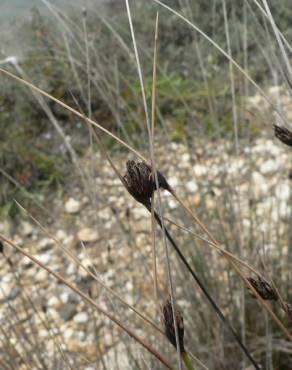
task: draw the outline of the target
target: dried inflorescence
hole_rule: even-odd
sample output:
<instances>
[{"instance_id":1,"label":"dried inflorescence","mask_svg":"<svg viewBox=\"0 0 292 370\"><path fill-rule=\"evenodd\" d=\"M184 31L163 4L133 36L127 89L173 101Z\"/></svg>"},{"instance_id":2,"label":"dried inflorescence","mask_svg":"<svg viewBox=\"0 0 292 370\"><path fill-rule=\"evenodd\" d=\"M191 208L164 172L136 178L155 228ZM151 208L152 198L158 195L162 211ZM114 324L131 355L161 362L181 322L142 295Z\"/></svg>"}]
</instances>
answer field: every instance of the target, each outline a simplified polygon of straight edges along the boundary
<instances>
[{"instance_id":1,"label":"dried inflorescence","mask_svg":"<svg viewBox=\"0 0 292 370\"><path fill-rule=\"evenodd\" d=\"M274 125L274 131L275 135L280 141L289 146L292 147L292 132L289 130L287 128L276 125Z\"/></svg>"},{"instance_id":2,"label":"dried inflorescence","mask_svg":"<svg viewBox=\"0 0 292 370\"><path fill-rule=\"evenodd\" d=\"M257 280L251 277L247 278L247 279L251 284L253 287L261 297L262 299L267 300L272 300L277 301L278 299L278 295L274 288L272 287L270 283L258 276ZM252 296L255 298L257 297L251 291Z\"/></svg>"},{"instance_id":3,"label":"dried inflorescence","mask_svg":"<svg viewBox=\"0 0 292 370\"><path fill-rule=\"evenodd\" d=\"M154 176L151 168L147 163L143 162L136 162L131 160L126 163L127 171L123 178L125 186L131 195L139 202L143 204L148 207L152 206L151 205L151 199L153 192L157 189ZM170 188L164 176L158 171L157 172L158 184L160 188L170 191Z\"/></svg>"},{"instance_id":4,"label":"dried inflorescence","mask_svg":"<svg viewBox=\"0 0 292 370\"><path fill-rule=\"evenodd\" d=\"M173 317L173 313L171 301L170 296L165 302L163 305L162 309L163 321L165 333L166 336L172 345L176 348L176 342L175 329ZM183 317L180 311L176 307L175 310L175 316L177 325L179 342L180 352L185 352L184 345L184 326Z\"/></svg>"}]
</instances>

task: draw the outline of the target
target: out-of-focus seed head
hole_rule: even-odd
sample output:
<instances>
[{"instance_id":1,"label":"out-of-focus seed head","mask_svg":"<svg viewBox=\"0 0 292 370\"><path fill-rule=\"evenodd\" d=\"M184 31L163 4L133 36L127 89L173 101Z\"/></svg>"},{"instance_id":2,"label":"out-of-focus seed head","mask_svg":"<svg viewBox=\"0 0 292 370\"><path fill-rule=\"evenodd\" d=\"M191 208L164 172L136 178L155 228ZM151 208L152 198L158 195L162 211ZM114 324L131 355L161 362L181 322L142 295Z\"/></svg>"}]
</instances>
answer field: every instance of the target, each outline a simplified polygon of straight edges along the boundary
<instances>
[{"instance_id":1,"label":"out-of-focus seed head","mask_svg":"<svg viewBox=\"0 0 292 370\"><path fill-rule=\"evenodd\" d=\"M144 162L136 162L132 160L126 162L127 171L123 178L126 187L130 194L139 202L149 207L151 204L151 198L153 193L156 189L155 180L150 166ZM158 183L159 187L164 189L169 190L170 188L166 180L162 174L157 170Z\"/></svg>"},{"instance_id":2,"label":"out-of-focus seed head","mask_svg":"<svg viewBox=\"0 0 292 370\"><path fill-rule=\"evenodd\" d=\"M4 251L4 245L2 241L0 239L0 253L2 254Z\"/></svg>"},{"instance_id":3,"label":"out-of-focus seed head","mask_svg":"<svg viewBox=\"0 0 292 370\"><path fill-rule=\"evenodd\" d=\"M171 301L170 297L168 297L168 298L164 303L162 308L163 322L165 333L166 336L172 345L177 349L176 342L175 329L173 317L173 313ZM185 353L184 344L184 324L183 317L180 311L176 307L175 310L175 316L177 325L179 342L180 351Z\"/></svg>"},{"instance_id":4,"label":"out-of-focus seed head","mask_svg":"<svg viewBox=\"0 0 292 370\"><path fill-rule=\"evenodd\" d=\"M278 299L278 295L274 288L265 280L260 277L256 279L255 279L251 277L247 278L247 279L251 284L253 287L261 297L262 299L267 300L272 300L277 301ZM251 292L252 295L255 299L256 297L252 291Z\"/></svg>"},{"instance_id":5,"label":"out-of-focus seed head","mask_svg":"<svg viewBox=\"0 0 292 370\"><path fill-rule=\"evenodd\" d=\"M292 132L289 130L287 128L276 125L274 125L274 132L276 137L283 143L291 147L292 147Z\"/></svg>"},{"instance_id":6,"label":"out-of-focus seed head","mask_svg":"<svg viewBox=\"0 0 292 370\"><path fill-rule=\"evenodd\" d=\"M82 9L82 15L85 19L87 16L87 9L88 8L84 7Z\"/></svg>"}]
</instances>

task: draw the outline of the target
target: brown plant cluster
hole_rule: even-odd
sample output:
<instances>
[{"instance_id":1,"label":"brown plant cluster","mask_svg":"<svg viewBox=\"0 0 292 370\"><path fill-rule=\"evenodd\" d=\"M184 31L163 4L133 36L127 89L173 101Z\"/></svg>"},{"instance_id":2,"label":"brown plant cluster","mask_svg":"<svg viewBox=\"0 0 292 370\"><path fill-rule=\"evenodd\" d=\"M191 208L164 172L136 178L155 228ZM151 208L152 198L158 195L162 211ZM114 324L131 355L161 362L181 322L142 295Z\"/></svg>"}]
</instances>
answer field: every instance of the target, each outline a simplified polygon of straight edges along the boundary
<instances>
[{"instance_id":1,"label":"brown plant cluster","mask_svg":"<svg viewBox=\"0 0 292 370\"><path fill-rule=\"evenodd\" d=\"M152 195L155 190L157 190L155 179L152 169L146 162L136 162L132 160L126 162L127 173L123 177L124 184L130 194L134 197L136 201L140 202L148 208L150 208ZM157 171L158 184L159 188L162 188L166 190L170 191L170 187L167 181L161 172Z\"/></svg>"},{"instance_id":2,"label":"brown plant cluster","mask_svg":"<svg viewBox=\"0 0 292 370\"><path fill-rule=\"evenodd\" d=\"M274 125L274 132L276 137L283 143L291 147L292 147L292 132L289 130L287 128L276 125Z\"/></svg>"},{"instance_id":3,"label":"brown plant cluster","mask_svg":"<svg viewBox=\"0 0 292 370\"><path fill-rule=\"evenodd\" d=\"M165 333L166 336L171 344L176 348L176 343L175 328L173 314L172 305L170 297L168 297L168 298L164 303L162 308L163 322ZM179 342L180 352L185 352L184 345L184 324L183 317L181 311L177 308L175 308L175 316L177 325Z\"/></svg>"},{"instance_id":4,"label":"brown plant cluster","mask_svg":"<svg viewBox=\"0 0 292 370\"><path fill-rule=\"evenodd\" d=\"M247 278L247 279L263 300L270 300L277 301L278 299L278 295L274 288L272 287L270 283L258 276L257 279L255 279L251 277ZM251 291L252 296L255 298L257 297Z\"/></svg>"}]
</instances>

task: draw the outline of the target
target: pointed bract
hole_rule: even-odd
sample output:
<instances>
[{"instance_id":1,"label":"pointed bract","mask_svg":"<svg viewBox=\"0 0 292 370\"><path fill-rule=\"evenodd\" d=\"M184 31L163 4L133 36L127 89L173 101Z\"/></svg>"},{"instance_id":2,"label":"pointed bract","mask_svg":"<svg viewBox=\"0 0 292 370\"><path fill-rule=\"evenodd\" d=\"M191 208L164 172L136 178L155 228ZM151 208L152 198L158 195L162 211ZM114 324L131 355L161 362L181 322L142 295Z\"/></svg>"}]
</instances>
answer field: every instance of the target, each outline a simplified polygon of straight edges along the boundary
<instances>
[{"instance_id":1,"label":"pointed bract","mask_svg":"<svg viewBox=\"0 0 292 370\"><path fill-rule=\"evenodd\" d=\"M272 300L277 301L278 299L278 295L277 293L271 285L265 280L260 277L257 278L257 280L251 277L247 278L247 279L251 284L253 287L261 297L262 299L267 300ZM254 292L250 292L254 298L256 298L253 293Z\"/></svg>"},{"instance_id":2,"label":"pointed bract","mask_svg":"<svg viewBox=\"0 0 292 370\"><path fill-rule=\"evenodd\" d=\"M176 348L176 342L175 329L173 317L173 313L171 301L170 296L165 302L162 307L163 321L165 333L166 336L172 345ZM180 353L185 352L184 345L184 326L183 317L180 311L176 307L175 309L175 316L177 325L179 342L180 349Z\"/></svg>"},{"instance_id":3,"label":"pointed bract","mask_svg":"<svg viewBox=\"0 0 292 370\"><path fill-rule=\"evenodd\" d=\"M287 128L276 125L274 125L274 132L276 137L283 143L291 147L292 147L292 132L289 130Z\"/></svg>"}]
</instances>

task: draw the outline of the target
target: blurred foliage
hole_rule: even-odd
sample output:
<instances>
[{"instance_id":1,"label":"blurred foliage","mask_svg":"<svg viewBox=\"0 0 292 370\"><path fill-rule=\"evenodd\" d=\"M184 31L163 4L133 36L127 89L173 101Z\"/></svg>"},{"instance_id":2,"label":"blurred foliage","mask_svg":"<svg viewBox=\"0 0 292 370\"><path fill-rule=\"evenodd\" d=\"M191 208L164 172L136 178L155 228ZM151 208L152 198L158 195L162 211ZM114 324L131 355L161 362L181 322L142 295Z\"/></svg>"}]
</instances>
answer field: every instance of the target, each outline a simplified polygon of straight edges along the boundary
<instances>
[{"instance_id":1,"label":"blurred foliage","mask_svg":"<svg viewBox=\"0 0 292 370\"><path fill-rule=\"evenodd\" d=\"M44 90L84 113L90 112L95 120L134 145L145 145L145 121L137 70L133 56L132 43L124 1L115 1L109 3L103 14L95 10L71 15L68 19L60 13L57 17L44 17L36 8L32 10L30 21L24 21L13 36L21 47L20 65L27 77ZM212 138L233 135L232 108L228 63L215 49L186 24L170 13L150 2L138 1L132 4L133 20L144 75L147 100L151 103L153 38L156 10L160 9L159 36L159 50L157 80L157 98L158 126L168 131L170 139L180 140L207 135ZM61 138L55 130L47 116L28 89L4 77L0 97L1 121L0 166L7 174L28 192L41 192L64 181L72 165ZM269 81L270 69L259 46L273 52L276 45L266 43L270 30L260 12L255 7L247 8L247 55L250 75L258 81ZM171 0L167 4L184 14L226 50L226 40L221 2L199 0L195 2ZM88 128L73 116L55 103L47 101L49 108L67 136L76 152L82 155L88 146ZM231 44L235 59L243 66L244 52L242 35L244 31L244 1L227 0L226 4L229 24ZM277 23L287 37L291 34L290 20L292 15L290 0L271 3L271 9ZM4 205L19 191L6 176L1 176L0 206ZM237 101L238 105L244 107L243 77L234 70ZM253 135L258 133L256 123L252 129ZM89 105L88 85L92 91ZM202 58L203 70L198 58L198 52ZM239 111L239 122L245 118ZM90 64L86 63L88 50ZM105 143L115 145L110 139ZM13 66L5 66L14 72ZM3 52L1 58L8 57ZM241 136L241 124L238 131Z\"/></svg>"}]
</instances>

